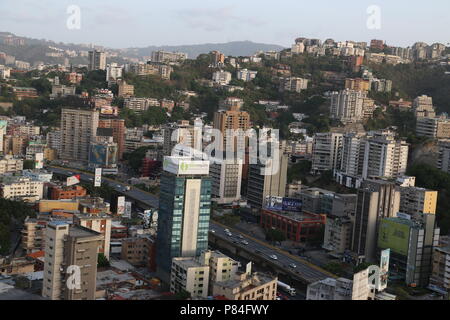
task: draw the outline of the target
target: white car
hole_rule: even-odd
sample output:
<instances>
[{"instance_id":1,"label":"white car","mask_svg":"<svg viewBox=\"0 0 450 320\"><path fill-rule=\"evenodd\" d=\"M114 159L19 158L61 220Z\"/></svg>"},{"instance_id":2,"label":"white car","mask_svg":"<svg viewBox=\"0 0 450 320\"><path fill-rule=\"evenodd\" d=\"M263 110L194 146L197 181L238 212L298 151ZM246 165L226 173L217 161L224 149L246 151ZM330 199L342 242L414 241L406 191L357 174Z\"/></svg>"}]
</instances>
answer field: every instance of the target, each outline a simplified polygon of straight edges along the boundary
<instances>
[{"instance_id":1,"label":"white car","mask_svg":"<svg viewBox=\"0 0 450 320\"><path fill-rule=\"evenodd\" d=\"M246 245L250 244L245 240L244 239L241 243L245 245Z\"/></svg>"},{"instance_id":2,"label":"white car","mask_svg":"<svg viewBox=\"0 0 450 320\"><path fill-rule=\"evenodd\" d=\"M224 229L225 234L226 233L230 233L230 230L228 229Z\"/></svg>"},{"instance_id":3,"label":"white car","mask_svg":"<svg viewBox=\"0 0 450 320\"><path fill-rule=\"evenodd\" d=\"M298 267L293 263L292 262L289 266L289 267L294 268Z\"/></svg>"},{"instance_id":4,"label":"white car","mask_svg":"<svg viewBox=\"0 0 450 320\"><path fill-rule=\"evenodd\" d=\"M228 232L229 233L226 233L228 237L232 237L232 233Z\"/></svg>"},{"instance_id":5,"label":"white car","mask_svg":"<svg viewBox=\"0 0 450 320\"><path fill-rule=\"evenodd\" d=\"M278 259L276 255L271 255L270 258L274 260L277 260Z\"/></svg>"}]
</instances>

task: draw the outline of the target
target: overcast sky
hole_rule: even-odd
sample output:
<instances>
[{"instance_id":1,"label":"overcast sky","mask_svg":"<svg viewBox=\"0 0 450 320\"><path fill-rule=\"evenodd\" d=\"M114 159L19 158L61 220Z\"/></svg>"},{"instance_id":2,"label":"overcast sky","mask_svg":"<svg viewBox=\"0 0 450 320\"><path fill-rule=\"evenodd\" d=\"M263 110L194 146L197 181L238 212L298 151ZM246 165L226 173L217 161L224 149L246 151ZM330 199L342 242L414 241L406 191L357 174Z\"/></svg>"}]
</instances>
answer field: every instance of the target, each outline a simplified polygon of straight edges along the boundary
<instances>
[{"instance_id":1,"label":"overcast sky","mask_svg":"<svg viewBox=\"0 0 450 320\"><path fill-rule=\"evenodd\" d=\"M0 0L0 31L8 31L21 36L75 43L92 43L114 48L137 47L152 45L173 45L211 43L245 40L290 46L296 37L331 38L340 41L346 40L367 41L374 38L386 40L388 44L408 46L418 41L450 43L449 20L450 0L334 0L227 0L223 1L203 0L68 0ZM77 5L81 10L81 28L73 30L67 28L68 13L67 8L71 5ZM381 10L381 29L368 29L367 24L368 17L367 8L372 5L377 5Z\"/></svg>"}]
</instances>

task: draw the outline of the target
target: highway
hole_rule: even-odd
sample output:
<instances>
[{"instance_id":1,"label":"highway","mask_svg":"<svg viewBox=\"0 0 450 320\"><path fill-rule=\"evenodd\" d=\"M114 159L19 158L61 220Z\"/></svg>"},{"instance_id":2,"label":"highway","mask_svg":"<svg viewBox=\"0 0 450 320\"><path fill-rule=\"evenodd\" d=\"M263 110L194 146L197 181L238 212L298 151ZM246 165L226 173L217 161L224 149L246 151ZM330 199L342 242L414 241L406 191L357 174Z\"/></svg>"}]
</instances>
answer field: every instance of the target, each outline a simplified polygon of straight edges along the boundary
<instances>
[{"instance_id":1,"label":"highway","mask_svg":"<svg viewBox=\"0 0 450 320\"><path fill-rule=\"evenodd\" d=\"M217 236L231 243L235 246L240 246L251 252L253 252L265 258L285 270L289 270L294 274L310 283L329 277L335 277L334 275L296 256L290 254L278 248L274 247L269 244L216 222L210 221L210 232L212 232ZM110 179L102 177L102 184L107 184L113 188L118 192L132 199L140 202L152 208L158 208L159 201L158 197L149 193L120 182ZM81 181L93 182L93 174L86 173L73 169L69 169L57 167L47 167L47 170L51 171L57 174L66 175L80 174ZM229 229L232 235L231 237L226 234L225 229ZM130 191L126 191L126 186L130 187ZM275 255L277 259L270 258Z\"/></svg>"}]
</instances>

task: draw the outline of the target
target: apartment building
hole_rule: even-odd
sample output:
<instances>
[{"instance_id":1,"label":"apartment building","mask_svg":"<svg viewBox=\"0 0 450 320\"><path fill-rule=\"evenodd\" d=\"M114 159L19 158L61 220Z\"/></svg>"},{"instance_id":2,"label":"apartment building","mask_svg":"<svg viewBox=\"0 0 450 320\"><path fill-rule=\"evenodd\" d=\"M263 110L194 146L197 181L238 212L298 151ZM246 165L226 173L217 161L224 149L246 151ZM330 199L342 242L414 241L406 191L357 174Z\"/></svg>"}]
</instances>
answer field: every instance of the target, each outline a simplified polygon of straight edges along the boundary
<instances>
[{"instance_id":1,"label":"apartment building","mask_svg":"<svg viewBox=\"0 0 450 320\"><path fill-rule=\"evenodd\" d=\"M103 117L99 119L98 126L100 128L107 128L112 129L113 142L117 144L117 159L121 160L125 151L125 132L126 128L124 119L114 118L109 118Z\"/></svg>"},{"instance_id":2,"label":"apartment building","mask_svg":"<svg viewBox=\"0 0 450 320\"><path fill-rule=\"evenodd\" d=\"M434 109L432 97L429 97L425 95L423 95L415 98L412 105L412 109L417 119L418 118L435 118L436 116L435 109Z\"/></svg>"},{"instance_id":3,"label":"apartment building","mask_svg":"<svg viewBox=\"0 0 450 320\"><path fill-rule=\"evenodd\" d=\"M436 139L450 139L450 120L446 117L432 118L426 117L422 117L417 119L416 128L416 134L419 136L423 136Z\"/></svg>"},{"instance_id":4,"label":"apartment building","mask_svg":"<svg viewBox=\"0 0 450 320\"><path fill-rule=\"evenodd\" d=\"M52 300L95 300L98 252L98 248L101 244L102 240L102 235L94 231L78 226L71 226L65 222L58 222L54 221L47 225L45 244L45 256L44 275L42 293L42 297ZM78 269L81 278L79 282L71 275Z\"/></svg>"},{"instance_id":5,"label":"apartment building","mask_svg":"<svg viewBox=\"0 0 450 320\"><path fill-rule=\"evenodd\" d=\"M237 79L240 80L247 82L251 81L256 78L258 72L246 69L242 69L237 71Z\"/></svg>"},{"instance_id":6,"label":"apartment building","mask_svg":"<svg viewBox=\"0 0 450 320\"><path fill-rule=\"evenodd\" d=\"M89 154L90 143L95 140L96 135L99 122L99 111L74 109L62 109L61 124L61 140L60 157L65 160L73 160L83 162L88 162Z\"/></svg>"},{"instance_id":7,"label":"apartment building","mask_svg":"<svg viewBox=\"0 0 450 320\"><path fill-rule=\"evenodd\" d=\"M213 289L213 296L222 296L229 300L275 300L277 295L277 277L273 277L262 273L237 273L234 279L215 283Z\"/></svg>"},{"instance_id":8,"label":"apartment building","mask_svg":"<svg viewBox=\"0 0 450 320\"><path fill-rule=\"evenodd\" d=\"M347 89L338 92L333 92L331 96L330 115L332 119L340 120L344 124L348 123L352 123L360 121L364 118L364 101L367 97L367 92Z\"/></svg>"},{"instance_id":9,"label":"apartment building","mask_svg":"<svg viewBox=\"0 0 450 320\"><path fill-rule=\"evenodd\" d=\"M370 89L370 81L365 79L358 78L352 79L354 78L349 78L345 79L345 89L347 89L355 91L369 91Z\"/></svg>"},{"instance_id":10,"label":"apartment building","mask_svg":"<svg viewBox=\"0 0 450 320\"><path fill-rule=\"evenodd\" d=\"M341 157L342 146L343 140L343 133L333 132L328 132L326 133L319 133L315 134L313 142L312 167L311 171L315 174L318 174L327 171L332 170L337 167L340 161Z\"/></svg>"},{"instance_id":11,"label":"apartment building","mask_svg":"<svg viewBox=\"0 0 450 320\"><path fill-rule=\"evenodd\" d=\"M152 52L151 60L152 62L163 63L173 63L182 62L187 59L188 55L186 53L176 52L168 52L160 50Z\"/></svg>"},{"instance_id":12,"label":"apartment building","mask_svg":"<svg viewBox=\"0 0 450 320\"><path fill-rule=\"evenodd\" d=\"M146 111L151 107L160 107L160 103L157 99L151 98L145 98L129 97L124 100L124 107L133 111L137 113L141 113Z\"/></svg>"},{"instance_id":13,"label":"apartment building","mask_svg":"<svg viewBox=\"0 0 450 320\"><path fill-rule=\"evenodd\" d=\"M229 72L220 70L213 73L212 78L213 82L220 85L228 85L230 82L232 78L232 74Z\"/></svg>"},{"instance_id":14,"label":"apartment building","mask_svg":"<svg viewBox=\"0 0 450 320\"><path fill-rule=\"evenodd\" d=\"M21 199L25 201L34 202L43 198L43 190L44 184L42 181L38 181L27 178L21 177L4 177L0 185L0 196L5 199Z\"/></svg>"},{"instance_id":15,"label":"apartment building","mask_svg":"<svg viewBox=\"0 0 450 320\"><path fill-rule=\"evenodd\" d=\"M324 239L322 247L327 250L337 254L342 254L351 248L352 233L353 225L352 221L350 217L345 217L333 216L329 215L326 220L324 235Z\"/></svg>"},{"instance_id":16,"label":"apartment building","mask_svg":"<svg viewBox=\"0 0 450 320\"><path fill-rule=\"evenodd\" d=\"M88 61L88 69L89 71L100 70L105 70L106 68L106 53L101 51L93 50L94 51L89 51Z\"/></svg>"},{"instance_id":17,"label":"apartment building","mask_svg":"<svg viewBox=\"0 0 450 320\"><path fill-rule=\"evenodd\" d=\"M195 259L187 257L177 257L173 259L171 271L170 290L171 292L176 293L186 291L190 293L192 297L199 297L204 298L208 297L209 275L210 266L200 259Z\"/></svg>"},{"instance_id":18,"label":"apartment building","mask_svg":"<svg viewBox=\"0 0 450 320\"><path fill-rule=\"evenodd\" d=\"M73 217L73 224L80 226L99 233L102 235L102 239L98 252L104 254L107 259L109 259L110 253L111 226L112 218L110 215L104 214L75 214Z\"/></svg>"},{"instance_id":19,"label":"apartment building","mask_svg":"<svg viewBox=\"0 0 450 320\"><path fill-rule=\"evenodd\" d=\"M303 90L305 90L308 88L308 84L309 80L307 79L296 77L289 77L285 78L281 78L280 81L280 85L279 89L283 92L284 91L295 92L299 93Z\"/></svg>"},{"instance_id":20,"label":"apartment building","mask_svg":"<svg viewBox=\"0 0 450 320\"><path fill-rule=\"evenodd\" d=\"M438 169L445 172L450 173L450 139L443 139L438 141L438 157L436 165Z\"/></svg>"},{"instance_id":21,"label":"apartment building","mask_svg":"<svg viewBox=\"0 0 450 320\"><path fill-rule=\"evenodd\" d=\"M407 187L399 187L400 195L400 212L408 214L412 216L423 213L435 214L437 205L438 191L431 190L417 187L413 186Z\"/></svg>"},{"instance_id":22,"label":"apartment building","mask_svg":"<svg viewBox=\"0 0 450 320\"><path fill-rule=\"evenodd\" d=\"M155 240L149 235L138 235L135 237L122 239L121 255L121 259L125 260L134 266L140 267L144 266L148 268L152 271L156 271L155 256L156 253L155 248Z\"/></svg>"},{"instance_id":23,"label":"apartment building","mask_svg":"<svg viewBox=\"0 0 450 320\"><path fill-rule=\"evenodd\" d=\"M443 293L450 294L450 247L446 247L437 247L433 248L432 271L429 284L432 288L437 290Z\"/></svg>"},{"instance_id":24,"label":"apartment building","mask_svg":"<svg viewBox=\"0 0 450 320\"><path fill-rule=\"evenodd\" d=\"M43 250L45 247L45 236L47 221L43 221L33 218L27 217L24 222L23 228L21 232L21 245L28 255L29 254L34 252Z\"/></svg>"},{"instance_id":25,"label":"apartment building","mask_svg":"<svg viewBox=\"0 0 450 320\"><path fill-rule=\"evenodd\" d=\"M23 159L13 157L13 156L9 155L5 155L1 160L0 158L0 174L10 173L14 173L19 172L23 170Z\"/></svg>"},{"instance_id":26,"label":"apartment building","mask_svg":"<svg viewBox=\"0 0 450 320\"><path fill-rule=\"evenodd\" d=\"M61 200L65 199L69 200L74 199L78 197L83 197L87 195L87 193L86 189L81 186L77 185L78 186L62 186L54 185L49 187L49 196L51 200Z\"/></svg>"},{"instance_id":27,"label":"apartment building","mask_svg":"<svg viewBox=\"0 0 450 320\"><path fill-rule=\"evenodd\" d=\"M117 81L118 85L118 97L129 97L134 96L134 86L132 85L127 84L126 81L122 80L118 80L120 81Z\"/></svg>"}]
</instances>

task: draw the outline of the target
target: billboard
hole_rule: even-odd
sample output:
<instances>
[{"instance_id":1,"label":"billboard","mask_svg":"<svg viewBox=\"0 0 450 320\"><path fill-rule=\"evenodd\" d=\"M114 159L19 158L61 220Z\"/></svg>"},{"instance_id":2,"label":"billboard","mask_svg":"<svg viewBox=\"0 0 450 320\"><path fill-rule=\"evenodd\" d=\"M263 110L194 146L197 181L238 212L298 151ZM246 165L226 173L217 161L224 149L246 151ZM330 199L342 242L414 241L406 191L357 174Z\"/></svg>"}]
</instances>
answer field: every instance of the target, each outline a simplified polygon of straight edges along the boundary
<instances>
[{"instance_id":1,"label":"billboard","mask_svg":"<svg viewBox=\"0 0 450 320\"><path fill-rule=\"evenodd\" d=\"M210 162L208 161L196 160L192 160L184 158L176 157L164 157L163 167L164 171L166 171L178 175L209 175L209 166Z\"/></svg>"},{"instance_id":2,"label":"billboard","mask_svg":"<svg viewBox=\"0 0 450 320\"><path fill-rule=\"evenodd\" d=\"M94 187L101 187L101 183L102 169L100 168L96 168L95 170Z\"/></svg>"},{"instance_id":3,"label":"billboard","mask_svg":"<svg viewBox=\"0 0 450 320\"><path fill-rule=\"evenodd\" d=\"M42 169L44 165L44 154L42 153L36 153L35 156L35 169Z\"/></svg>"},{"instance_id":4,"label":"billboard","mask_svg":"<svg viewBox=\"0 0 450 320\"><path fill-rule=\"evenodd\" d=\"M119 196L117 202L117 215L124 215L125 211L125 197L123 196Z\"/></svg>"},{"instance_id":5,"label":"billboard","mask_svg":"<svg viewBox=\"0 0 450 320\"><path fill-rule=\"evenodd\" d=\"M80 183L80 175L73 175L75 176L68 177L66 181L68 187L69 186L75 185L79 183Z\"/></svg>"},{"instance_id":6,"label":"billboard","mask_svg":"<svg viewBox=\"0 0 450 320\"><path fill-rule=\"evenodd\" d=\"M104 166L107 162L107 147L103 145L99 144L91 144L89 158L89 163L95 165L100 166Z\"/></svg>"},{"instance_id":7,"label":"billboard","mask_svg":"<svg viewBox=\"0 0 450 320\"><path fill-rule=\"evenodd\" d=\"M299 199L282 197L272 196L267 196L266 199L265 205L265 209L273 211L278 211L297 212L301 212L302 206L302 201Z\"/></svg>"},{"instance_id":8,"label":"billboard","mask_svg":"<svg viewBox=\"0 0 450 320\"><path fill-rule=\"evenodd\" d=\"M382 219L380 226L378 240L378 247L382 249L386 249L390 248L392 252L405 256L409 255L408 254L409 240L410 232L410 228L408 224L402 223L394 220L388 219Z\"/></svg>"},{"instance_id":9,"label":"billboard","mask_svg":"<svg viewBox=\"0 0 450 320\"><path fill-rule=\"evenodd\" d=\"M390 253L390 249L386 249L381 252L380 263L380 278L378 283L377 290L382 291L386 289L387 287L388 277L389 267Z\"/></svg>"},{"instance_id":10,"label":"billboard","mask_svg":"<svg viewBox=\"0 0 450 320\"><path fill-rule=\"evenodd\" d=\"M125 202L125 208L124 212L123 217L127 218L131 218L132 206L132 202L127 202L129 201Z\"/></svg>"}]
</instances>

